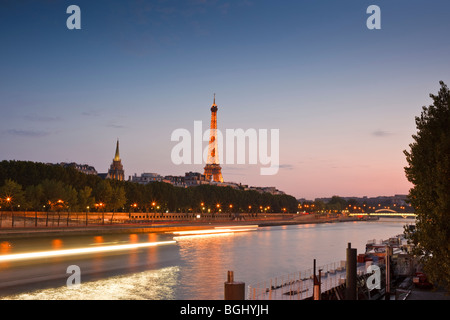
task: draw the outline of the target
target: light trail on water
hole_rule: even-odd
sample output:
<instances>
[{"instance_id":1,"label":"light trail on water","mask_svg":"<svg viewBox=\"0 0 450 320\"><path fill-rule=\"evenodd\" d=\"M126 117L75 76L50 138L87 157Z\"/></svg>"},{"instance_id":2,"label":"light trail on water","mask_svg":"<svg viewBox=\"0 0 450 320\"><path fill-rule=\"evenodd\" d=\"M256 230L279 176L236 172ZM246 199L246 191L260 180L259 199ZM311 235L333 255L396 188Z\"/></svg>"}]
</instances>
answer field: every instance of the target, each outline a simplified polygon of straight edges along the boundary
<instances>
[{"instance_id":1,"label":"light trail on water","mask_svg":"<svg viewBox=\"0 0 450 320\"><path fill-rule=\"evenodd\" d=\"M0 255L0 262L13 261L31 259L39 259L60 256L64 256L82 254L86 254L102 252L109 252L114 251L125 250L163 245L175 244L177 242L174 240L170 241L150 242L129 244L117 245L113 245L96 247L84 248L79 248L59 250L46 251L23 253L18 254Z\"/></svg>"}]
</instances>

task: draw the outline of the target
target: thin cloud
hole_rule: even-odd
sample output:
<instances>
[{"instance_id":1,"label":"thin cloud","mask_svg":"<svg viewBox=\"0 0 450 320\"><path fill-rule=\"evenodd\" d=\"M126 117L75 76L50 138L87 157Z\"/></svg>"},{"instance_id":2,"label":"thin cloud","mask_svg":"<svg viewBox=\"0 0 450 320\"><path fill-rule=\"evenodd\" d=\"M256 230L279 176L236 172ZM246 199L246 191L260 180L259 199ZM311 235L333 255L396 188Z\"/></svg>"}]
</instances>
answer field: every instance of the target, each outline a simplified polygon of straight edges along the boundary
<instances>
[{"instance_id":1,"label":"thin cloud","mask_svg":"<svg viewBox=\"0 0 450 320\"><path fill-rule=\"evenodd\" d=\"M118 124L112 123L108 124L105 126L112 128L121 129L126 127L126 126Z\"/></svg>"},{"instance_id":2,"label":"thin cloud","mask_svg":"<svg viewBox=\"0 0 450 320\"><path fill-rule=\"evenodd\" d=\"M24 121L25 120L37 122L57 122L62 120L60 117L56 116L45 116L34 114L30 114L32 115L27 115L23 116Z\"/></svg>"},{"instance_id":3,"label":"thin cloud","mask_svg":"<svg viewBox=\"0 0 450 320\"><path fill-rule=\"evenodd\" d=\"M346 169L363 168L368 168L371 166L367 165L332 165L331 168L334 169Z\"/></svg>"},{"instance_id":4,"label":"thin cloud","mask_svg":"<svg viewBox=\"0 0 450 320\"><path fill-rule=\"evenodd\" d=\"M93 110L89 110L91 111L83 111L81 114L81 115L89 117L97 117L101 115L100 112Z\"/></svg>"},{"instance_id":5,"label":"thin cloud","mask_svg":"<svg viewBox=\"0 0 450 320\"><path fill-rule=\"evenodd\" d=\"M385 137L393 135L393 133L387 131L381 130L377 130L373 132L372 131L372 135L376 137Z\"/></svg>"},{"instance_id":6,"label":"thin cloud","mask_svg":"<svg viewBox=\"0 0 450 320\"><path fill-rule=\"evenodd\" d=\"M294 167L293 165L289 164L280 164L279 166L279 170L280 169L292 170Z\"/></svg>"},{"instance_id":7,"label":"thin cloud","mask_svg":"<svg viewBox=\"0 0 450 320\"><path fill-rule=\"evenodd\" d=\"M51 132L46 131L30 130L10 129L8 130L5 131L5 132L10 135L22 137L42 137L47 136L51 134Z\"/></svg>"}]
</instances>

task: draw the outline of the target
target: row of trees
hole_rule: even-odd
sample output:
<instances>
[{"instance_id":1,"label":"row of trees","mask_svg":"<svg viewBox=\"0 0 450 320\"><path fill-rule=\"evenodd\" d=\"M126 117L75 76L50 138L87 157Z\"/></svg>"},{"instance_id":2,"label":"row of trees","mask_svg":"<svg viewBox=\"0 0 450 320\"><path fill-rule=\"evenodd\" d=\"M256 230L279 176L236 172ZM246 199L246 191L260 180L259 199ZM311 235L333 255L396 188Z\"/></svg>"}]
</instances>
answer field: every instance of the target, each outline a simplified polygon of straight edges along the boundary
<instances>
[{"instance_id":1,"label":"row of trees","mask_svg":"<svg viewBox=\"0 0 450 320\"><path fill-rule=\"evenodd\" d=\"M380 200L377 201L373 200L362 201L357 199L347 199L337 196L333 196L328 202L318 199L314 201L303 201L298 204L299 211L313 212L317 213L326 212L341 212L345 210L352 213L372 212L379 209L392 209L399 213L408 212L414 212L414 208L410 204L398 205L390 199Z\"/></svg>"},{"instance_id":2,"label":"row of trees","mask_svg":"<svg viewBox=\"0 0 450 320\"><path fill-rule=\"evenodd\" d=\"M30 185L24 188L14 180L7 179L4 184L0 189L0 200L4 208L14 210L22 210L26 211L30 210L41 211L84 211L87 209L109 209L113 211L117 210L123 207L126 201L124 188L119 186L112 186L107 182L100 181L96 189L96 196L99 201L97 204L92 187L86 186L77 191L72 185L65 184L60 181L47 179L36 185ZM108 206L104 205L108 202Z\"/></svg>"},{"instance_id":3,"label":"row of trees","mask_svg":"<svg viewBox=\"0 0 450 320\"><path fill-rule=\"evenodd\" d=\"M283 195L261 194L255 191L236 190L230 187L223 187L204 185L188 188L180 188L166 183L158 182L142 185L126 181L104 180L97 176L84 174L72 168L64 168L58 165L53 165L23 161L1 161L0 166L0 178L3 184L0 188L1 207L14 210L57 211L113 211L128 212L132 211L149 212L240 212L297 212L297 201L293 196Z\"/></svg>"}]
</instances>

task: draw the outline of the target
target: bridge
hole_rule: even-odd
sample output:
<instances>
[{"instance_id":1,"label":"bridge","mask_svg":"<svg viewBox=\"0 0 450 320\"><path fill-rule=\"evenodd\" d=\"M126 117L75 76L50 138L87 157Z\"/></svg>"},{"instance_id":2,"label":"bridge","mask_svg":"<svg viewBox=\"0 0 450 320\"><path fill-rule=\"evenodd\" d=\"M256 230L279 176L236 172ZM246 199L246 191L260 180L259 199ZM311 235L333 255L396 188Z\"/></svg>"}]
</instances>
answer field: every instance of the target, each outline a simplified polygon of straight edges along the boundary
<instances>
[{"instance_id":1,"label":"bridge","mask_svg":"<svg viewBox=\"0 0 450 320\"><path fill-rule=\"evenodd\" d=\"M397 217L408 218L414 217L418 216L414 213L399 213L394 210L390 209L378 209L371 213L350 213L349 216L374 216L393 217Z\"/></svg>"}]
</instances>

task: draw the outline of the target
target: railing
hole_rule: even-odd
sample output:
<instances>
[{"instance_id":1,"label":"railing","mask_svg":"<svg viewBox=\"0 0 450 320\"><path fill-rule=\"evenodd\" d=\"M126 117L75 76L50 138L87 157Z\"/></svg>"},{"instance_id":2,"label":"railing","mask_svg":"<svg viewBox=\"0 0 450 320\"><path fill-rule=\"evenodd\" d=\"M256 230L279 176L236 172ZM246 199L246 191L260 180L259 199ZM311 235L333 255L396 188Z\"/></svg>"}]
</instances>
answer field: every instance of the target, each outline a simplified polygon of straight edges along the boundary
<instances>
[{"instance_id":1,"label":"railing","mask_svg":"<svg viewBox=\"0 0 450 320\"><path fill-rule=\"evenodd\" d=\"M11 228L31 228L38 227L42 228L61 227L81 227L98 225L141 224L175 223L190 222L234 221L239 219L249 221L288 219L293 215L276 213L264 214L259 214L243 213L239 214L231 213L210 214L188 213L158 213L154 212L150 213L130 212L87 212L45 211L41 212L29 211L0 211L0 229Z\"/></svg>"},{"instance_id":2,"label":"railing","mask_svg":"<svg viewBox=\"0 0 450 320\"><path fill-rule=\"evenodd\" d=\"M307 299L313 296L314 280L314 271L312 268L307 270L280 276L252 285L248 285L247 300L302 300ZM339 261L321 266L316 268L316 276L319 277L319 269L320 273L321 291L324 292L345 283L346 275L345 261ZM362 275L366 273L366 268L364 264L357 267L357 274Z\"/></svg>"}]
</instances>

